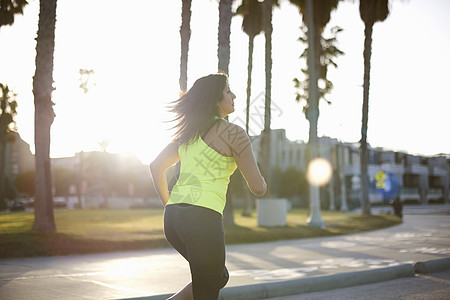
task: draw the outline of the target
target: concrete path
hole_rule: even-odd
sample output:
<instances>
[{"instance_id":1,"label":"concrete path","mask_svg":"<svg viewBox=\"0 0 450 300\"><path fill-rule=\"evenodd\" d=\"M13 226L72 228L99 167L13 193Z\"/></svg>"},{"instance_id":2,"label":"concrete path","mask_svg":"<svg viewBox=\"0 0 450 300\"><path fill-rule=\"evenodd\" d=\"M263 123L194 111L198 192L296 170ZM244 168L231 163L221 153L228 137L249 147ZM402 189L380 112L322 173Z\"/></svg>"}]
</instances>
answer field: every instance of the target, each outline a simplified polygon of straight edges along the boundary
<instances>
[{"instance_id":1,"label":"concrete path","mask_svg":"<svg viewBox=\"0 0 450 300\"><path fill-rule=\"evenodd\" d=\"M302 294L308 292L342 287L339 283L365 284L364 278L372 278L384 280L414 276L414 263L441 260L437 265L445 267L450 256L450 205L436 205L410 208L405 206L404 224L390 228L366 233L345 236L284 241L243 245L227 245L227 263L231 277L226 289L221 290L222 299L257 299ZM75 256L0 260L0 299L128 299L132 298L151 299L165 299L163 295L175 292L190 280L188 264L172 249L150 250ZM293 288L300 283L314 288L299 291ZM264 291L260 298L257 293ZM271 290L272 294L265 292Z\"/></svg>"}]
</instances>

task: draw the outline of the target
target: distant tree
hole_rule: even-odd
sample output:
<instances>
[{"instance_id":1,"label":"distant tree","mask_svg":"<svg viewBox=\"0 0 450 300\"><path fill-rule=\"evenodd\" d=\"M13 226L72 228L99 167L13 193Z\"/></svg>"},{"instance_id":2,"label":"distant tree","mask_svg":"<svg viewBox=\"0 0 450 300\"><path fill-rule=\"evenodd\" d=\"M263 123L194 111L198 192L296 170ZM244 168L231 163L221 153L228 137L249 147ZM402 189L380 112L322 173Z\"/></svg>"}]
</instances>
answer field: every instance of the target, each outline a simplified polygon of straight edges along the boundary
<instances>
[{"instance_id":1,"label":"distant tree","mask_svg":"<svg viewBox=\"0 0 450 300\"><path fill-rule=\"evenodd\" d=\"M35 145L36 179L35 204L34 210L35 216L33 230L40 232L49 232L56 231L56 226L54 218L51 176L50 145L50 129L55 116L51 97L53 90L53 62L55 43L56 0L41 0L40 4L39 21L36 42L36 68L33 80L33 88L35 108Z\"/></svg>"},{"instance_id":2,"label":"distant tree","mask_svg":"<svg viewBox=\"0 0 450 300\"><path fill-rule=\"evenodd\" d=\"M90 86L90 80L92 75L94 75L94 70L90 69L81 69L79 70L80 78L80 84L79 89L80 87L83 91L85 95L86 94L89 92Z\"/></svg>"},{"instance_id":3,"label":"distant tree","mask_svg":"<svg viewBox=\"0 0 450 300\"><path fill-rule=\"evenodd\" d=\"M306 173L294 167L290 167L280 174L278 188L278 195L283 198L291 198L297 196L303 196L307 195L308 182L306 181Z\"/></svg>"},{"instance_id":4,"label":"distant tree","mask_svg":"<svg viewBox=\"0 0 450 300\"><path fill-rule=\"evenodd\" d=\"M0 208L4 206L4 202L6 190L6 186L5 181L9 181L5 178L6 158L6 145L8 141L9 134L13 128L13 126L15 123L14 118L17 114L16 107L17 109L16 94L11 91L8 86L0 83L1 94L0 97L0 184Z\"/></svg>"},{"instance_id":5,"label":"distant tree","mask_svg":"<svg viewBox=\"0 0 450 300\"><path fill-rule=\"evenodd\" d=\"M319 114L319 108L318 77L322 47L320 45L322 32L329 21L331 16L331 11L337 8L339 0L323 0L319 1L305 0L290 0L290 2L296 5L303 17L303 22L308 28L307 36L308 44L308 65L310 82L309 82L308 105L306 112L306 117L310 124L309 133L309 139L308 143L310 149L309 162L319 156L318 145L317 127ZM310 215L307 221L310 226L317 227L323 227L325 226L320 213L320 194L318 186L310 185Z\"/></svg>"},{"instance_id":6,"label":"distant tree","mask_svg":"<svg viewBox=\"0 0 450 300\"><path fill-rule=\"evenodd\" d=\"M329 65L337 68L336 58L344 54L345 53L336 47L337 41L337 34L343 30L340 27L336 26L330 29L331 34L331 38L320 37L320 48L321 46L318 75L319 85L318 83L319 99L326 101L329 105L332 102L325 98L333 90L333 83L327 78ZM296 95L296 101L305 103L303 110L306 116L309 117L307 112L309 105L309 76L308 63L306 63L306 67L301 69L305 79L303 80L294 77L294 83L297 90ZM302 24L301 29L303 33L299 39L303 44L308 45L307 38L307 27ZM306 61L308 60L308 48L307 46L300 57Z\"/></svg>"},{"instance_id":7,"label":"distant tree","mask_svg":"<svg viewBox=\"0 0 450 300\"><path fill-rule=\"evenodd\" d=\"M16 188L19 192L25 193L30 197L34 195L35 191L35 178L36 174L34 170L32 171L28 171L21 173L16 176L14 184Z\"/></svg>"},{"instance_id":8,"label":"distant tree","mask_svg":"<svg viewBox=\"0 0 450 300\"><path fill-rule=\"evenodd\" d=\"M369 159L369 154L367 146L368 115L369 105L370 70L371 66L370 64L372 49L372 39L373 25L377 22L382 22L389 16L389 0L360 0L360 4L359 9L361 18L365 25L364 33L365 35L363 56L364 56L363 106L362 109L362 122L360 148L361 186L361 209L363 215L370 215L371 211L368 193L368 173L367 171Z\"/></svg>"},{"instance_id":9,"label":"distant tree","mask_svg":"<svg viewBox=\"0 0 450 300\"><path fill-rule=\"evenodd\" d=\"M182 93L186 92L187 88L187 72L188 60L189 44L191 33L190 25L191 15L191 0L182 0L182 23L180 28L181 46L180 71L179 86L180 84L180 92Z\"/></svg>"},{"instance_id":10,"label":"distant tree","mask_svg":"<svg viewBox=\"0 0 450 300\"><path fill-rule=\"evenodd\" d=\"M25 0L1 0L0 3L0 27L6 25L12 25L14 22L14 18L16 14L23 14L23 8L29 3Z\"/></svg>"}]
</instances>

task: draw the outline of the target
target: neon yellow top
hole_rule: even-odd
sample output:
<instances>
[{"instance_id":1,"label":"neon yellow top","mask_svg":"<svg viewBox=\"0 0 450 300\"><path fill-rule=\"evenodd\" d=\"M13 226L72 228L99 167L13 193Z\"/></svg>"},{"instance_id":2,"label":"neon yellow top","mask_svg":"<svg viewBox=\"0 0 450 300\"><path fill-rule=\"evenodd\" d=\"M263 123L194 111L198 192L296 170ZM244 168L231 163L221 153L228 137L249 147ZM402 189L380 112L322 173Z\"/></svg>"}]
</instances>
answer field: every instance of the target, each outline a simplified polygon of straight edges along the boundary
<instances>
[{"instance_id":1,"label":"neon yellow top","mask_svg":"<svg viewBox=\"0 0 450 300\"><path fill-rule=\"evenodd\" d=\"M181 162L180 172L180 176L172 191L167 205L183 203L209 208L222 214L226 201L226 193L230 177L237 167L234 157L230 157L224 156L208 146L200 136L197 141L188 145L181 145L178 150Z\"/></svg>"}]
</instances>

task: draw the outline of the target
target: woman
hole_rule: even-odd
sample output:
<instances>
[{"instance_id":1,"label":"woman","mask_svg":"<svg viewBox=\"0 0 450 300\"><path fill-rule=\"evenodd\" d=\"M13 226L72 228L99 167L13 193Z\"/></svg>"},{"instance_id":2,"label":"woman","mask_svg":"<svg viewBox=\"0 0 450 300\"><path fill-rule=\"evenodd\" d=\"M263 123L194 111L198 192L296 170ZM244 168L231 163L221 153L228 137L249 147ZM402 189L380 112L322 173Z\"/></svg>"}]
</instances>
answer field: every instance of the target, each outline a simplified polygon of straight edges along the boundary
<instances>
[{"instance_id":1,"label":"woman","mask_svg":"<svg viewBox=\"0 0 450 300\"><path fill-rule=\"evenodd\" d=\"M164 233L170 244L189 262L192 281L170 299L181 299L210 300L218 298L219 291L228 282L228 272L225 266L225 249L222 216L226 200L226 193L230 176L238 166L252 193L261 197L266 191L267 186L259 170L254 157L249 137L242 128L227 121L223 118L234 111L234 100L236 96L231 92L226 74L211 74L197 80L189 91L174 103L172 108L177 122L174 140L164 149L150 165L151 172L156 191L165 206L164 219ZM181 160L179 179L169 195L165 170L177 162Z\"/></svg>"}]
</instances>

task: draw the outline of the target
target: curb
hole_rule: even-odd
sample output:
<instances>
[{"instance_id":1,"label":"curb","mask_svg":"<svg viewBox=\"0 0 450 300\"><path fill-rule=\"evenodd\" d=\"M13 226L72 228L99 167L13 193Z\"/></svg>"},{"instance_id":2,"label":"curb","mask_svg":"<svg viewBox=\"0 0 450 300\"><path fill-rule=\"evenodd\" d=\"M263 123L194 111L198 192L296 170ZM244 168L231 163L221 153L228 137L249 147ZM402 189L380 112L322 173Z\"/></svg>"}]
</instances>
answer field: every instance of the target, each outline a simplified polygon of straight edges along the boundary
<instances>
[{"instance_id":1,"label":"curb","mask_svg":"<svg viewBox=\"0 0 450 300\"><path fill-rule=\"evenodd\" d=\"M449 258L445 258L434 260L423 262L416 262L414 265L415 272L421 274L431 273L444 271L450 269L450 256Z\"/></svg>"},{"instance_id":2,"label":"curb","mask_svg":"<svg viewBox=\"0 0 450 300\"><path fill-rule=\"evenodd\" d=\"M305 293L323 291L354 286L374 283L396 279L415 276L416 273L430 273L450 270L450 258L445 258L412 264L405 264L397 266L361 271L341 273L331 275L276 282L230 287L221 290L218 300L254 300L294 295ZM128 298L128 300L165 300L174 294L168 294L134 298Z\"/></svg>"},{"instance_id":3,"label":"curb","mask_svg":"<svg viewBox=\"0 0 450 300\"><path fill-rule=\"evenodd\" d=\"M356 272L352 272L316 277L269 283L225 288L220 293L219 300L226 300L230 299L237 300L254 300L300 294L304 293L328 290L372 283L406 277L411 277L415 275L415 270L411 264Z\"/></svg>"}]
</instances>

